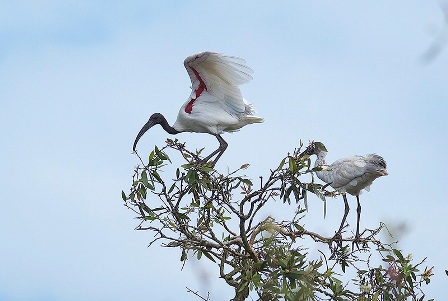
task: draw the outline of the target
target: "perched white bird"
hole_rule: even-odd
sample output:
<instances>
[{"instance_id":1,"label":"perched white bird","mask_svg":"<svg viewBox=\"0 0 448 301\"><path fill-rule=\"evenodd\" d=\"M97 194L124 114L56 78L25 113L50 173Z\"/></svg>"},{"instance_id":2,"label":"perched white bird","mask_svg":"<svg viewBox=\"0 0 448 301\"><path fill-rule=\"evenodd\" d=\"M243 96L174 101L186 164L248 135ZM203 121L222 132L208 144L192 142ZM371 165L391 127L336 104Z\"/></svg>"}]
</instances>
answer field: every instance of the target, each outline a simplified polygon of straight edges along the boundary
<instances>
[{"instance_id":1,"label":"perched white bird","mask_svg":"<svg viewBox=\"0 0 448 301\"><path fill-rule=\"evenodd\" d=\"M239 85L249 82L253 77L249 74L253 72L250 68L244 65L245 60L235 57L225 56L221 54L212 52L203 52L186 58L184 64L190 77L192 85L192 92L190 96L180 109L175 123L171 127L161 113L154 113L140 131L135 140L133 147L134 152L139 140L146 131L156 124L160 124L164 130L170 134L177 134L181 132L209 133L217 138L220 144L219 148L202 160L206 162L217 155L213 163L214 166L228 145L220 135L224 132L233 132L248 124L255 123L261 123L265 119L253 115L255 107L242 97Z\"/></svg>"},{"instance_id":2,"label":"perched white bird","mask_svg":"<svg viewBox=\"0 0 448 301\"><path fill-rule=\"evenodd\" d=\"M329 165L326 164L325 159L327 151L324 145L320 142L312 142L302 154L317 155L315 163L315 167L321 167L321 170L316 172L317 177L342 193L345 204L345 213L339 231L339 233L342 229L349 211L349 205L346 197L346 193L356 196L358 205L357 210L357 226L355 239L359 238L359 224L361 211L361 207L359 197L363 189L369 191L370 186L375 179L379 177L388 175L386 161L380 156L375 154L371 154L363 156L354 156L340 159Z\"/></svg>"}]
</instances>

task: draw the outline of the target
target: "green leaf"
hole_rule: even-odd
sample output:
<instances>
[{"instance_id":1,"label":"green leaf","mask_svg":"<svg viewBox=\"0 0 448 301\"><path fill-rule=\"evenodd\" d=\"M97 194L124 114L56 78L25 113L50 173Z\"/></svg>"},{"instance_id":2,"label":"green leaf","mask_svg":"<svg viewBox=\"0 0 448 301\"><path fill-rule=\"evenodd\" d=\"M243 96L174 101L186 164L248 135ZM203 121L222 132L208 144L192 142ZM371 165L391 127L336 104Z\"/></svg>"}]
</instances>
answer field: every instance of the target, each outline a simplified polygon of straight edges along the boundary
<instances>
[{"instance_id":1,"label":"green leaf","mask_svg":"<svg viewBox=\"0 0 448 301\"><path fill-rule=\"evenodd\" d=\"M293 224L296 229L300 231L303 231L304 229L300 224L296 223Z\"/></svg>"},{"instance_id":2,"label":"green leaf","mask_svg":"<svg viewBox=\"0 0 448 301\"><path fill-rule=\"evenodd\" d=\"M183 248L182 253L180 260L181 261L185 261L187 258L187 253Z\"/></svg>"},{"instance_id":3,"label":"green leaf","mask_svg":"<svg viewBox=\"0 0 448 301\"><path fill-rule=\"evenodd\" d=\"M146 186L147 186L147 188L151 190L155 190L155 188L152 184L148 182Z\"/></svg>"},{"instance_id":4,"label":"green leaf","mask_svg":"<svg viewBox=\"0 0 448 301\"><path fill-rule=\"evenodd\" d=\"M402 254L399 250L395 249L393 249L393 253L397 256L400 261L403 262L404 260L404 258Z\"/></svg>"},{"instance_id":5,"label":"green leaf","mask_svg":"<svg viewBox=\"0 0 448 301\"><path fill-rule=\"evenodd\" d=\"M144 198L146 198L146 189L142 186L140 186L138 190L139 194Z\"/></svg>"},{"instance_id":6,"label":"green leaf","mask_svg":"<svg viewBox=\"0 0 448 301\"><path fill-rule=\"evenodd\" d=\"M141 208L145 211L150 214L152 214L152 212L150 208L144 203L141 203L139 204L140 208Z\"/></svg>"},{"instance_id":7,"label":"green leaf","mask_svg":"<svg viewBox=\"0 0 448 301\"><path fill-rule=\"evenodd\" d=\"M168 192L169 195L174 189L176 187L176 183L173 183Z\"/></svg>"},{"instance_id":8,"label":"green leaf","mask_svg":"<svg viewBox=\"0 0 448 301\"><path fill-rule=\"evenodd\" d=\"M157 208L153 208L152 211L156 211L165 210L165 208L163 207L159 207Z\"/></svg>"},{"instance_id":9,"label":"green leaf","mask_svg":"<svg viewBox=\"0 0 448 301\"><path fill-rule=\"evenodd\" d=\"M387 255L386 258L383 259L383 261L388 262L394 262L395 260L395 258L391 255Z\"/></svg>"},{"instance_id":10,"label":"green leaf","mask_svg":"<svg viewBox=\"0 0 448 301\"><path fill-rule=\"evenodd\" d=\"M210 260L214 262L216 262L214 258L210 255L210 253L206 251L202 251L203 255L204 255Z\"/></svg>"},{"instance_id":11,"label":"green leaf","mask_svg":"<svg viewBox=\"0 0 448 301\"><path fill-rule=\"evenodd\" d=\"M183 213L178 212L176 215L181 219L188 219L188 220L191 218L187 217L189 216Z\"/></svg>"},{"instance_id":12,"label":"green leaf","mask_svg":"<svg viewBox=\"0 0 448 301\"><path fill-rule=\"evenodd\" d=\"M298 169L297 165L294 158L293 157L289 157L289 168L292 173L297 173Z\"/></svg>"},{"instance_id":13,"label":"green leaf","mask_svg":"<svg viewBox=\"0 0 448 301\"><path fill-rule=\"evenodd\" d=\"M149 185L148 181L147 172L145 171L144 170L141 174L141 180L144 185L147 186Z\"/></svg>"},{"instance_id":14,"label":"green leaf","mask_svg":"<svg viewBox=\"0 0 448 301\"><path fill-rule=\"evenodd\" d=\"M205 165L201 165L199 169L204 172L207 173L208 173L214 170L214 168L210 166Z\"/></svg>"},{"instance_id":15,"label":"green leaf","mask_svg":"<svg viewBox=\"0 0 448 301\"><path fill-rule=\"evenodd\" d=\"M159 150L157 146L155 147L155 151L158 157L159 158L164 161L167 160L171 162L171 161L168 156L167 154L162 151Z\"/></svg>"},{"instance_id":16,"label":"green leaf","mask_svg":"<svg viewBox=\"0 0 448 301\"><path fill-rule=\"evenodd\" d=\"M159 183L163 183L163 181L160 176L157 172L157 171L154 170L152 173L152 175L156 178Z\"/></svg>"},{"instance_id":17,"label":"green leaf","mask_svg":"<svg viewBox=\"0 0 448 301\"><path fill-rule=\"evenodd\" d=\"M302 191L302 195L304 200L304 203L306 211L308 211L308 205L307 190L303 189Z\"/></svg>"},{"instance_id":18,"label":"green leaf","mask_svg":"<svg viewBox=\"0 0 448 301\"><path fill-rule=\"evenodd\" d=\"M156 152L152 151L149 156L148 160L150 164L151 166L154 160L155 153Z\"/></svg>"},{"instance_id":19,"label":"green leaf","mask_svg":"<svg viewBox=\"0 0 448 301\"><path fill-rule=\"evenodd\" d=\"M157 156L160 152L160 151L156 145L154 149L154 150Z\"/></svg>"},{"instance_id":20,"label":"green leaf","mask_svg":"<svg viewBox=\"0 0 448 301\"><path fill-rule=\"evenodd\" d=\"M122 197L123 201L125 201L126 203L127 197L123 190L122 191Z\"/></svg>"},{"instance_id":21,"label":"green leaf","mask_svg":"<svg viewBox=\"0 0 448 301\"><path fill-rule=\"evenodd\" d=\"M243 285L239 288L238 292L240 292L245 289L248 285L248 282L247 282L243 283Z\"/></svg>"},{"instance_id":22,"label":"green leaf","mask_svg":"<svg viewBox=\"0 0 448 301\"><path fill-rule=\"evenodd\" d=\"M315 172L323 170L322 166L317 166L313 168L310 170Z\"/></svg>"},{"instance_id":23,"label":"green leaf","mask_svg":"<svg viewBox=\"0 0 448 301\"><path fill-rule=\"evenodd\" d=\"M378 290L373 296L372 301L378 301L379 296L380 292Z\"/></svg>"},{"instance_id":24,"label":"green leaf","mask_svg":"<svg viewBox=\"0 0 448 301\"><path fill-rule=\"evenodd\" d=\"M197 184L198 179L198 175L196 170L191 169L189 170L188 171L186 177L186 181L191 185Z\"/></svg>"},{"instance_id":25,"label":"green leaf","mask_svg":"<svg viewBox=\"0 0 448 301\"><path fill-rule=\"evenodd\" d=\"M295 185L296 184L291 184L292 190L293 194L294 192L294 197L296 201L296 204L299 200L300 194L300 188Z\"/></svg>"},{"instance_id":26,"label":"green leaf","mask_svg":"<svg viewBox=\"0 0 448 301\"><path fill-rule=\"evenodd\" d=\"M195 165L193 164L188 163L186 164L181 165L181 167L187 170L193 167Z\"/></svg>"},{"instance_id":27,"label":"green leaf","mask_svg":"<svg viewBox=\"0 0 448 301\"><path fill-rule=\"evenodd\" d=\"M288 266L288 261L286 259L280 258L279 261L281 267L283 268L287 268Z\"/></svg>"},{"instance_id":28,"label":"green leaf","mask_svg":"<svg viewBox=\"0 0 448 301\"><path fill-rule=\"evenodd\" d=\"M288 202L289 205L290 203L290 195L293 189L293 187L291 186L287 188L283 197L284 202Z\"/></svg>"},{"instance_id":29,"label":"green leaf","mask_svg":"<svg viewBox=\"0 0 448 301\"><path fill-rule=\"evenodd\" d=\"M278 170L282 169L285 163L286 158L284 158L280 163L278 169L277 167Z\"/></svg>"},{"instance_id":30,"label":"green leaf","mask_svg":"<svg viewBox=\"0 0 448 301\"><path fill-rule=\"evenodd\" d=\"M261 276L259 273L255 273L252 278L252 280L255 285L255 286L259 287L260 286Z\"/></svg>"},{"instance_id":31,"label":"green leaf","mask_svg":"<svg viewBox=\"0 0 448 301\"><path fill-rule=\"evenodd\" d=\"M242 182L248 186L253 186L253 184L251 180L247 179L241 179Z\"/></svg>"},{"instance_id":32,"label":"green leaf","mask_svg":"<svg viewBox=\"0 0 448 301\"><path fill-rule=\"evenodd\" d=\"M251 165L247 163L242 165L241 165L240 169L245 169L249 167Z\"/></svg>"},{"instance_id":33,"label":"green leaf","mask_svg":"<svg viewBox=\"0 0 448 301\"><path fill-rule=\"evenodd\" d=\"M300 280L301 277L303 277L303 271L299 271L296 270L292 271L288 273L287 272L287 277L288 277L295 280Z\"/></svg>"}]
</instances>

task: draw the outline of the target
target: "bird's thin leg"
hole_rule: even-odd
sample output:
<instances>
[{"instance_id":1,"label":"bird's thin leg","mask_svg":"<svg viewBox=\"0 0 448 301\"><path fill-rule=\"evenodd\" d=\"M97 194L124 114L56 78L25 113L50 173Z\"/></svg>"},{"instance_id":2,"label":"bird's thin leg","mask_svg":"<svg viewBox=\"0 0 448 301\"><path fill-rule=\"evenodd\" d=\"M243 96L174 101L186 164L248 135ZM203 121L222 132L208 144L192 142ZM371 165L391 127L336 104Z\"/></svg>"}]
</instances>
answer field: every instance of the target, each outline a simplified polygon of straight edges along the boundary
<instances>
[{"instance_id":1,"label":"bird's thin leg","mask_svg":"<svg viewBox=\"0 0 448 301\"><path fill-rule=\"evenodd\" d=\"M220 145L218 149L220 151L213 162L213 166L214 166L225 151L227 149L228 145L226 141L219 135L216 135L217 138L220 144Z\"/></svg>"},{"instance_id":2,"label":"bird's thin leg","mask_svg":"<svg viewBox=\"0 0 448 301\"><path fill-rule=\"evenodd\" d=\"M348 214L350 209L349 206L347 199L346 194L343 194L343 197L345 205L345 209L343 218L339 228L338 233L340 233L341 232L343 228Z\"/></svg>"},{"instance_id":3,"label":"bird's thin leg","mask_svg":"<svg viewBox=\"0 0 448 301\"><path fill-rule=\"evenodd\" d=\"M343 218L338 231L336 233L333 238L338 244L340 247L341 249L342 247L342 230L344 227L345 222L350 209L349 206L346 196L346 194L343 194L343 197L345 205L345 210Z\"/></svg>"},{"instance_id":4,"label":"bird's thin leg","mask_svg":"<svg viewBox=\"0 0 448 301\"><path fill-rule=\"evenodd\" d=\"M217 154L218 154L212 163L212 165L213 167L222 155L226 149L228 145L226 141L219 135L218 134L214 136L219 140L220 146L208 156L202 160L200 161L204 162L208 162L211 158Z\"/></svg>"},{"instance_id":5,"label":"bird's thin leg","mask_svg":"<svg viewBox=\"0 0 448 301\"><path fill-rule=\"evenodd\" d=\"M353 249L355 243L356 244L359 250L358 242L359 238L359 228L360 220L361 210L361 206L359 198L359 195L357 195L357 225L355 237L352 246Z\"/></svg>"}]
</instances>

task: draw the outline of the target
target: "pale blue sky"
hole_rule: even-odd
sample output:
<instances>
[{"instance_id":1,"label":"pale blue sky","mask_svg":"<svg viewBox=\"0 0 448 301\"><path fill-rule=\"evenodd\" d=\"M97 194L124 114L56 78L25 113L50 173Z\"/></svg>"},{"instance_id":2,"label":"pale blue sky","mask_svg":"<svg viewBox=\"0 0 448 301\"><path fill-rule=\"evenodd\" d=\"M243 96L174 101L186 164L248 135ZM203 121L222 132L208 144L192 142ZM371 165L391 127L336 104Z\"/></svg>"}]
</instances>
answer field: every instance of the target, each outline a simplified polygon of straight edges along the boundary
<instances>
[{"instance_id":1,"label":"pale blue sky","mask_svg":"<svg viewBox=\"0 0 448 301\"><path fill-rule=\"evenodd\" d=\"M254 80L242 87L243 94L266 120L264 124L248 126L237 133L224 135L230 146L216 167L223 171L251 162L248 175L255 177L278 165L279 160L302 139L323 141L329 150L328 161L355 154L378 153L387 160L390 175L376 181L370 192L362 195L363 211L361 226L373 228L382 220L396 226L405 222L408 229L400 243L405 253L412 252L417 260L428 256L427 264L436 266L432 284L425 289L430 297L441 299L447 295L446 252L448 207L444 188L448 179L444 160L448 149L447 101L448 97L448 49L443 49L432 62L424 65L420 59L440 33L448 32L439 1L377 1L368 4L351 1L264 1L220 1L135 1L118 4L106 1L0 1L0 133L3 143L0 159L0 240L0 300L198 300L195 296L186 294L185 287L210 292L213 301L228 300L232 293L221 280L204 282L203 274L214 278L216 268L191 262L180 272L180 254L175 250L146 247L151 234L132 230L138 221L122 205L120 191L129 189L133 168L139 162L131 152L134 137L151 113L161 112L173 123L180 106L188 99L190 82L182 62L188 55L207 50L243 57L254 71ZM327 218L323 220L321 203L316 199L310 205L309 228L331 234L342 214L344 204L339 200L329 202ZM176 137L194 147L212 149L218 145L215 138L201 134L181 134ZM139 141L139 152L143 154L155 145L162 145L168 134L157 128L150 131ZM352 211L348 220L354 225L355 216ZM270 215L282 214L273 210Z\"/></svg>"}]
</instances>

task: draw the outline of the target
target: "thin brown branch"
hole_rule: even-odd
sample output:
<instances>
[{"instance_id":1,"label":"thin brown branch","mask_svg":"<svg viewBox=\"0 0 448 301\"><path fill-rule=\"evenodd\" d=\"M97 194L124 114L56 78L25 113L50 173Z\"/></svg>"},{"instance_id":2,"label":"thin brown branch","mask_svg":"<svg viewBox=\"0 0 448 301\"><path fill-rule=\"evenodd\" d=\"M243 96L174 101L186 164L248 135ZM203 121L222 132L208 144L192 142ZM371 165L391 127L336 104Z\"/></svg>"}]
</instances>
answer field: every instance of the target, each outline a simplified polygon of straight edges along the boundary
<instances>
[{"instance_id":1,"label":"thin brown branch","mask_svg":"<svg viewBox=\"0 0 448 301\"><path fill-rule=\"evenodd\" d=\"M210 294L208 291L207 296L208 297L204 297L199 294L198 291L194 291L187 287L186 286L187 292L188 293L192 293L201 299L205 301L210 301Z\"/></svg>"}]
</instances>

